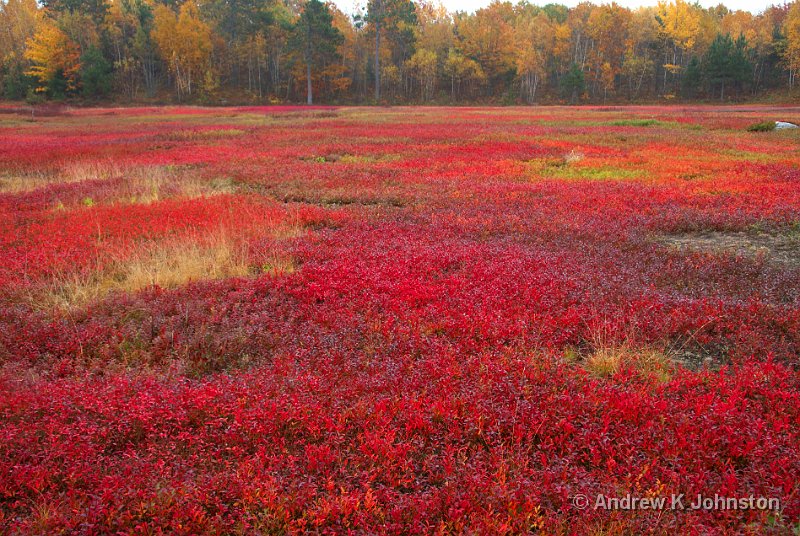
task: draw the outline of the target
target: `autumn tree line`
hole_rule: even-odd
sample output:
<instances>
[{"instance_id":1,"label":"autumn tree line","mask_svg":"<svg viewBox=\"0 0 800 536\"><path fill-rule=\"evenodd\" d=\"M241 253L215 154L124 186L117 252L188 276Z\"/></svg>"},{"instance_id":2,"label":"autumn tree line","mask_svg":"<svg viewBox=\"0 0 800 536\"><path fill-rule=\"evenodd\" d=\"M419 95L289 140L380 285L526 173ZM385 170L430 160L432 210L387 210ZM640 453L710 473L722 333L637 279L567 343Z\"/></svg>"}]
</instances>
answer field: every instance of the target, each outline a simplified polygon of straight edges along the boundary
<instances>
[{"instance_id":1,"label":"autumn tree line","mask_svg":"<svg viewBox=\"0 0 800 536\"><path fill-rule=\"evenodd\" d=\"M0 90L3 99L74 99L118 101L171 101L215 104L233 102L416 103L521 103L634 101L673 99L745 99L769 92L792 92L800 65L800 0L787 5L773 6L756 15L719 6L707 9L683 0L660 1L657 6L628 9L614 3L598 5L586 2L571 8L558 4L539 5L496 1L474 13L452 12L428 0L370 0L354 14L345 14L333 4L311 0L0 0Z\"/></svg>"}]
</instances>

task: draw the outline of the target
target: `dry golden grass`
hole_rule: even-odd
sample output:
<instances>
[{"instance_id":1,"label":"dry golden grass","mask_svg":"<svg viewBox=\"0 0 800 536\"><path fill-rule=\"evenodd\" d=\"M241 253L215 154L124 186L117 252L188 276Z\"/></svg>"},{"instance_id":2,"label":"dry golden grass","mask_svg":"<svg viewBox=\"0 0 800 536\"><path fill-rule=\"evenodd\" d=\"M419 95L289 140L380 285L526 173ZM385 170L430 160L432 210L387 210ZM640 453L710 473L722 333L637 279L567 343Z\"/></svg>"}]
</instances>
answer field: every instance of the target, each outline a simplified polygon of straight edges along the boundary
<instances>
[{"instance_id":1,"label":"dry golden grass","mask_svg":"<svg viewBox=\"0 0 800 536\"><path fill-rule=\"evenodd\" d=\"M573 164L579 162L585 158L585 155L581 152L573 149L563 157L566 164Z\"/></svg>"},{"instance_id":2,"label":"dry golden grass","mask_svg":"<svg viewBox=\"0 0 800 536\"><path fill-rule=\"evenodd\" d=\"M14 194L28 192L55 183L62 182L56 173L49 173L41 171L5 171L0 176L0 193L9 193Z\"/></svg>"},{"instance_id":3,"label":"dry golden grass","mask_svg":"<svg viewBox=\"0 0 800 536\"><path fill-rule=\"evenodd\" d=\"M115 201L133 204L138 203L147 204L171 197L196 198L234 192L234 183L227 179L219 179L209 180L201 177L197 170L193 169L170 166L154 166L142 168L131 168L122 175L123 181L115 197Z\"/></svg>"},{"instance_id":4,"label":"dry golden grass","mask_svg":"<svg viewBox=\"0 0 800 536\"><path fill-rule=\"evenodd\" d=\"M247 133L244 129L226 128L224 129L198 130L188 129L168 134L169 135L163 136L167 139L179 141L191 141L216 140L241 136Z\"/></svg>"},{"instance_id":5,"label":"dry golden grass","mask_svg":"<svg viewBox=\"0 0 800 536\"><path fill-rule=\"evenodd\" d=\"M235 188L233 182L227 179L209 179L202 176L199 169L179 166L142 166L122 165L109 161L77 162L67 163L59 169L47 171L19 171L0 174L0 193L24 193L55 184L67 184L93 180L121 179L110 201L127 204L155 202L165 198L176 197L193 198L233 192Z\"/></svg>"},{"instance_id":6,"label":"dry golden grass","mask_svg":"<svg viewBox=\"0 0 800 536\"><path fill-rule=\"evenodd\" d=\"M99 268L87 274L66 274L53 278L43 291L30 298L37 307L43 309L55 308L65 310L82 307L114 293L131 293L148 287L175 288L195 281L231 278L263 273L280 274L292 273L295 269L292 258L277 254L268 257L266 261L256 266L251 262L246 245L223 232L218 232L200 241L156 243L141 246L134 254L122 259L111 259L99 264Z\"/></svg>"},{"instance_id":7,"label":"dry golden grass","mask_svg":"<svg viewBox=\"0 0 800 536\"><path fill-rule=\"evenodd\" d=\"M78 161L65 164L60 175L61 179L57 182L80 182L90 180L107 179L122 176L124 169L112 160L100 160L96 161Z\"/></svg>"},{"instance_id":8,"label":"dry golden grass","mask_svg":"<svg viewBox=\"0 0 800 536\"><path fill-rule=\"evenodd\" d=\"M671 361L667 352L654 347L635 347L626 343L619 345L597 345L584 361L584 367L593 375L601 378L613 376L624 368L632 368L645 377L652 378L661 383L669 381L671 377Z\"/></svg>"},{"instance_id":9,"label":"dry golden grass","mask_svg":"<svg viewBox=\"0 0 800 536\"><path fill-rule=\"evenodd\" d=\"M112 161L94 161L92 162L71 162L66 164L59 169L47 170L28 170L8 171L0 175L0 193L20 193L29 192L53 184L66 184L95 179L106 179L122 175L122 169Z\"/></svg>"}]
</instances>

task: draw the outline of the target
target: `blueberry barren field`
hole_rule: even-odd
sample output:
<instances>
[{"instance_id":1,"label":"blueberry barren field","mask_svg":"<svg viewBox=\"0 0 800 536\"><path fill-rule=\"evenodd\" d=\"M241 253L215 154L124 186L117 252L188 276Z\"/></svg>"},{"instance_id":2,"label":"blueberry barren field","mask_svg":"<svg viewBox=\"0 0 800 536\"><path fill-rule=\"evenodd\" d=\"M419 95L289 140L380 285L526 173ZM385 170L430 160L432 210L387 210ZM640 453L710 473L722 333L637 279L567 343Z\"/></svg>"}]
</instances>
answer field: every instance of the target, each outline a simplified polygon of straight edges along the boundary
<instances>
[{"instance_id":1,"label":"blueberry barren field","mask_svg":"<svg viewBox=\"0 0 800 536\"><path fill-rule=\"evenodd\" d=\"M602 534L753 533L797 531L800 508L800 130L747 132L754 122L799 119L799 107L369 108L309 107L76 109L37 115L7 105L0 112L0 533L490 533ZM687 509L634 510L596 508L595 496L630 496L657 498L685 493ZM778 498L781 508L689 509L689 499L714 496Z\"/></svg>"}]
</instances>

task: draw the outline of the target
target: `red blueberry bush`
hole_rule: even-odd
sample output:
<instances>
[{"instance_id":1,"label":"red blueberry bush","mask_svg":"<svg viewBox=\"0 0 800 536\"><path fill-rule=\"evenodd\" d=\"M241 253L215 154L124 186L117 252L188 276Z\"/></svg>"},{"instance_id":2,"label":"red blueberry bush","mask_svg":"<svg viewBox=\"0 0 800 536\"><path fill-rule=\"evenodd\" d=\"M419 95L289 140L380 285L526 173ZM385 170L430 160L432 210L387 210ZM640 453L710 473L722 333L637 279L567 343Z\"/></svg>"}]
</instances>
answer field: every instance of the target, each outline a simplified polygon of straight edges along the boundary
<instances>
[{"instance_id":1,"label":"red blueberry bush","mask_svg":"<svg viewBox=\"0 0 800 536\"><path fill-rule=\"evenodd\" d=\"M267 107L213 110L200 108L81 110L30 122L11 118L0 125L0 529L8 533L478 533L791 533L800 517L800 268L795 250L800 239L799 136L791 131L752 135L745 127L776 110L699 108L320 109ZM597 494L615 497L725 496L779 498L780 510L607 510L594 507ZM132 284L133 265L155 284ZM178 283L159 285L166 270ZM75 289L93 291L79 301Z\"/></svg>"}]
</instances>

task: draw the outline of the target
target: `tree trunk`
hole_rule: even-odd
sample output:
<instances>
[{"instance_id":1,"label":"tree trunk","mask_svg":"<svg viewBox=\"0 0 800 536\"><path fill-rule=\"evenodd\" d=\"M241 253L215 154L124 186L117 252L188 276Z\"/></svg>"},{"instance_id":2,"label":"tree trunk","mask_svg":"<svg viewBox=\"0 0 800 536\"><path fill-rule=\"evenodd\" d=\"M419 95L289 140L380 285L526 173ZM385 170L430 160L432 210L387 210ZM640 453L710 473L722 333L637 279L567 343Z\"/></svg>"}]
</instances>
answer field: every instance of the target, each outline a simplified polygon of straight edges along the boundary
<instances>
[{"instance_id":1,"label":"tree trunk","mask_svg":"<svg viewBox=\"0 0 800 536\"><path fill-rule=\"evenodd\" d=\"M376 35L375 58L374 66L375 72L375 97L376 105L380 103L381 86L380 65L380 23L376 21Z\"/></svg>"},{"instance_id":2,"label":"tree trunk","mask_svg":"<svg viewBox=\"0 0 800 536\"><path fill-rule=\"evenodd\" d=\"M311 65L310 60L306 60L307 68L307 99L307 104L312 106L313 102L312 90L311 69Z\"/></svg>"},{"instance_id":3,"label":"tree trunk","mask_svg":"<svg viewBox=\"0 0 800 536\"><path fill-rule=\"evenodd\" d=\"M311 45L312 38L311 25L308 21L306 29L306 39L305 56L306 64L307 86L307 104L312 105L313 101L312 88L311 71L312 49L312 43Z\"/></svg>"}]
</instances>

